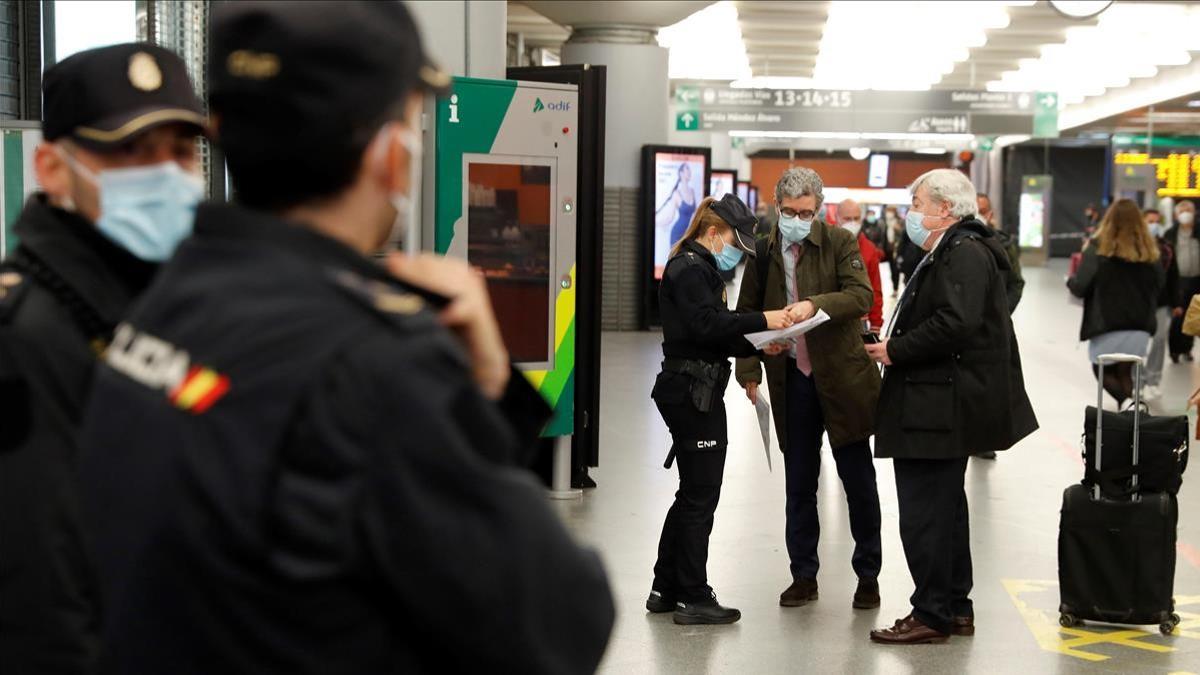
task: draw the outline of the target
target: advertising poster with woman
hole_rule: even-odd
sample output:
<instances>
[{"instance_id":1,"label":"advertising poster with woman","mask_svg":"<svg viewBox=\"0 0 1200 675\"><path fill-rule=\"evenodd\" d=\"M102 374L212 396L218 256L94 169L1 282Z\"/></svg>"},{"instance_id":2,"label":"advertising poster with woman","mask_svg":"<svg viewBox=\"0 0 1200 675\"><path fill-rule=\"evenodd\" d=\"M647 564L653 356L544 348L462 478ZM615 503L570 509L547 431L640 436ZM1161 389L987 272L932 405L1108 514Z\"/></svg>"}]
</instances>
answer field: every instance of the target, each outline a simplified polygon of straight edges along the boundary
<instances>
[{"instance_id":1,"label":"advertising poster with woman","mask_svg":"<svg viewBox=\"0 0 1200 675\"><path fill-rule=\"evenodd\" d=\"M655 278L660 280L672 246L682 237L694 214L697 206L706 194L704 189L706 156L696 154L655 153L655 237L654 256Z\"/></svg>"}]
</instances>

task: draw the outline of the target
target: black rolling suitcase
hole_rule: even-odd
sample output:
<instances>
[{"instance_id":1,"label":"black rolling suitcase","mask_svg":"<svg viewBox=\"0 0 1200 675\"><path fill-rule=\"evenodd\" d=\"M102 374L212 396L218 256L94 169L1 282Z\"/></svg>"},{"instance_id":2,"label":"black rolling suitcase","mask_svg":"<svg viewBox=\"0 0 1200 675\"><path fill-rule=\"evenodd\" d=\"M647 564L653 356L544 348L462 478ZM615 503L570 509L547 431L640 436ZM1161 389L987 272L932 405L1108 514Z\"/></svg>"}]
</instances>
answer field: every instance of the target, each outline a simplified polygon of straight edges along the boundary
<instances>
[{"instance_id":1,"label":"black rolling suitcase","mask_svg":"<svg viewBox=\"0 0 1200 675\"><path fill-rule=\"evenodd\" d=\"M1064 492L1059 539L1060 624L1067 627L1081 625L1084 620L1136 625L1157 624L1161 632L1168 635L1181 621L1174 611L1173 586L1176 562L1176 537L1178 507L1175 495L1164 492L1141 492L1136 471L1131 478L1133 493L1127 498L1112 499L1103 494L1098 484L1090 488L1082 484L1073 485ZM1135 398L1132 440L1132 461L1136 470L1139 459L1142 358L1134 356L1111 354L1100 357L1101 378L1105 363L1130 362L1135 364ZM1095 468L1098 473L1102 466L1102 421L1108 413L1096 416ZM1102 408L1103 390L1101 385L1098 409Z\"/></svg>"}]
</instances>

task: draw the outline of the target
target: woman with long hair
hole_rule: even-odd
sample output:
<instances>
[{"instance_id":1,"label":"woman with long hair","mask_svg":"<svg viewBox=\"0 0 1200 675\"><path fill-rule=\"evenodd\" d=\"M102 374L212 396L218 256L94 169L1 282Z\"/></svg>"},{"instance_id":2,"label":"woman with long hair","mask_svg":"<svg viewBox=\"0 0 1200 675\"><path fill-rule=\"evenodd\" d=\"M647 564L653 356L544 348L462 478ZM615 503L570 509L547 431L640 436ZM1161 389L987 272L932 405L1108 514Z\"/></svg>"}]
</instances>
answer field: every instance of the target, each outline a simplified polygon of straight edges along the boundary
<instances>
[{"instance_id":1,"label":"woman with long hair","mask_svg":"<svg viewBox=\"0 0 1200 675\"><path fill-rule=\"evenodd\" d=\"M1085 303L1079 339L1089 342L1089 355L1096 378L1100 377L1097 361L1100 354L1121 353L1145 356L1152 336L1156 329L1156 308L1158 296L1165 282L1165 273L1159 262L1159 248L1145 223L1140 208L1130 199L1120 199L1111 206L1101 221L1094 237L1085 244L1082 260L1076 275L1068 280L1068 289ZM1133 364L1121 363L1106 367L1102 385L1120 407L1133 396Z\"/></svg>"},{"instance_id":2,"label":"woman with long hair","mask_svg":"<svg viewBox=\"0 0 1200 675\"><path fill-rule=\"evenodd\" d=\"M794 322L789 309L765 312L738 312L728 309L725 283L718 272L732 270L744 254L755 255L754 216L736 195L727 194L719 201L707 197L699 205L681 240L673 247L659 290L662 323L664 360L651 395L673 438L665 467L678 463L679 487L663 527L647 610L653 613L673 612L676 624L723 624L738 621L741 612L718 604L706 576L708 544L722 482L727 443L726 415L723 397L731 370L728 358L758 353L744 335L752 332L789 327ZM772 344L766 353L778 354L783 348Z\"/></svg>"}]
</instances>

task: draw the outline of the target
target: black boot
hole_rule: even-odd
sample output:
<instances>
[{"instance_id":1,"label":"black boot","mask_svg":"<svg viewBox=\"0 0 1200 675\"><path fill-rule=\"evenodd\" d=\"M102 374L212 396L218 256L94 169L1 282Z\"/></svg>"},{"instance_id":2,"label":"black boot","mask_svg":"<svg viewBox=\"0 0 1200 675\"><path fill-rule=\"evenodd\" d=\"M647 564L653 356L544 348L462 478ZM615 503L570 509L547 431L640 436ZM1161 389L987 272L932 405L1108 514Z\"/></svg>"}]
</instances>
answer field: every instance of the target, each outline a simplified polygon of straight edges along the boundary
<instances>
[{"instance_id":1,"label":"black boot","mask_svg":"<svg viewBox=\"0 0 1200 675\"><path fill-rule=\"evenodd\" d=\"M731 624L742 618L739 610L722 606L718 603L715 595L709 600L690 603L677 603L673 618L674 623L680 625L702 625Z\"/></svg>"}]
</instances>

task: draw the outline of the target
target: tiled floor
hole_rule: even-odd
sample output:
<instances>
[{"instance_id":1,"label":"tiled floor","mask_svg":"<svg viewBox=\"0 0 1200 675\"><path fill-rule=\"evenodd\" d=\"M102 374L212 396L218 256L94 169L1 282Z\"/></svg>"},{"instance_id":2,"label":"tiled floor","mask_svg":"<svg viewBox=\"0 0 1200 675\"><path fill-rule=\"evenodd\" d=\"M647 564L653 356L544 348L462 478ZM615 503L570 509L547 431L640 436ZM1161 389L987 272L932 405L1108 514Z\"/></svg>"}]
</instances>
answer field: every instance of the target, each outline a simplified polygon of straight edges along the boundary
<instances>
[{"instance_id":1,"label":"tiled floor","mask_svg":"<svg viewBox=\"0 0 1200 675\"><path fill-rule=\"evenodd\" d=\"M1028 386L1042 429L994 462L972 459L966 479L971 515L978 635L937 646L885 647L869 643L867 631L907 613L911 585L898 536L895 491L890 461L876 462L883 510L883 609L868 612L850 609L855 579L849 564L851 545L844 499L827 447L820 491L822 572L820 600L805 608L779 608L776 598L790 581L783 537L784 490L780 456L774 455L775 472L768 472L753 410L734 383L727 393L731 440L724 487L711 544L709 576L722 601L744 611L741 623L718 627L677 627L668 615L648 615L643 609L662 520L676 486L676 475L661 468L669 437L648 396L658 366L660 336L653 333L615 333L604 336L600 467L591 473L600 485L578 501L554 503L577 536L602 551L617 597L619 617L601 672L628 675L639 673L1072 673L1077 672L1200 673L1200 514L1195 479L1187 475L1180 499L1180 554L1175 589L1185 621L1182 634L1162 638L1155 629L1088 627L1073 636L1058 631L1056 537L1062 489L1080 478L1079 440L1084 406L1096 398L1085 349L1077 340L1081 308L1067 302L1063 265L1057 260L1050 268L1027 268L1028 287L1015 317ZM1181 413L1188 394L1200 380L1200 369L1167 363L1163 400L1154 404L1155 412Z\"/></svg>"}]
</instances>

